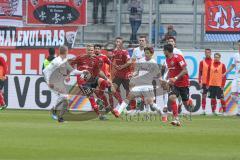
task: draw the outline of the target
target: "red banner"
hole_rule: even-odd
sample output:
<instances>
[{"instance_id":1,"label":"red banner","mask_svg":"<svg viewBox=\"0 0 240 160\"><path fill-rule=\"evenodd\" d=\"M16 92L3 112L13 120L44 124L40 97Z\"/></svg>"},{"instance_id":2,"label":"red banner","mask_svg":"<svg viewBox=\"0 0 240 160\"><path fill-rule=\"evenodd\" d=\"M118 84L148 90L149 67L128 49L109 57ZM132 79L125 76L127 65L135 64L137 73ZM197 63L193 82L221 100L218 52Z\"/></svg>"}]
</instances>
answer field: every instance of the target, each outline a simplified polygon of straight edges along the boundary
<instances>
[{"instance_id":1,"label":"red banner","mask_svg":"<svg viewBox=\"0 0 240 160\"><path fill-rule=\"evenodd\" d=\"M75 25L79 26L80 25L86 25L87 23L87 13L86 15L87 0L35 0L27 0L27 24L38 25L71 25L71 26Z\"/></svg>"},{"instance_id":2,"label":"red banner","mask_svg":"<svg viewBox=\"0 0 240 160\"><path fill-rule=\"evenodd\" d=\"M48 49L3 49L1 50L0 51L0 56L4 57L4 58L7 62L9 69L8 68L9 74L42 74L42 65L44 60L48 55ZM69 55L70 59L72 57L78 56L77 55L86 53L86 49L84 48L79 48L75 49L69 49ZM58 50L56 50L56 53L58 53Z\"/></svg>"},{"instance_id":3,"label":"red banner","mask_svg":"<svg viewBox=\"0 0 240 160\"><path fill-rule=\"evenodd\" d=\"M205 10L206 14L205 19L205 28L207 33L215 32L226 33L235 33L240 31L240 0L206 0L205 5Z\"/></svg>"},{"instance_id":4,"label":"red banner","mask_svg":"<svg viewBox=\"0 0 240 160\"><path fill-rule=\"evenodd\" d=\"M23 21L22 6L22 0L0 0L0 26L18 26L18 27L23 25Z\"/></svg>"},{"instance_id":5,"label":"red banner","mask_svg":"<svg viewBox=\"0 0 240 160\"><path fill-rule=\"evenodd\" d=\"M77 27L25 27L21 28L9 27L0 27L0 48L38 48L53 47L57 47L62 45L66 45L71 48L73 46L75 39L77 31Z\"/></svg>"},{"instance_id":6,"label":"red banner","mask_svg":"<svg viewBox=\"0 0 240 160\"><path fill-rule=\"evenodd\" d=\"M34 74L34 75L38 74L42 74L42 65L44 60L48 55L48 49L1 49L0 52L0 56L1 56L5 59L7 63L9 68L8 71L9 71L8 74ZM72 58L81 54L85 54L86 52L86 48L76 48L72 49L69 49L69 53L68 57L71 58ZM102 50L102 53L105 54L108 52L106 50ZM58 49L57 48L55 52L57 56L58 50Z\"/></svg>"}]
</instances>

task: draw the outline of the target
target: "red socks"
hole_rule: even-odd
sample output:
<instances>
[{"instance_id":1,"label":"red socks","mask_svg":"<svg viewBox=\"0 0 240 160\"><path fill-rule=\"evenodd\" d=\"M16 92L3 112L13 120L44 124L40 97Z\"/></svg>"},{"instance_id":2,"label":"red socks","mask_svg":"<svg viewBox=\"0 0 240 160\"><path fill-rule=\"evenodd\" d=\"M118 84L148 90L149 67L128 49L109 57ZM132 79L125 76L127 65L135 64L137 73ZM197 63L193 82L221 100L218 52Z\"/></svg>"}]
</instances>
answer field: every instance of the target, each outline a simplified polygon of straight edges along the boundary
<instances>
[{"instance_id":1,"label":"red socks","mask_svg":"<svg viewBox=\"0 0 240 160\"><path fill-rule=\"evenodd\" d=\"M206 98L202 98L202 109L205 110L206 104Z\"/></svg>"},{"instance_id":2,"label":"red socks","mask_svg":"<svg viewBox=\"0 0 240 160\"><path fill-rule=\"evenodd\" d=\"M226 112L226 104L224 100L222 99L220 100L223 111L224 112Z\"/></svg>"},{"instance_id":3,"label":"red socks","mask_svg":"<svg viewBox=\"0 0 240 160\"><path fill-rule=\"evenodd\" d=\"M89 100L93 109L96 113L97 115L101 114L99 112L98 105L97 105L93 96L91 96L90 95Z\"/></svg>"},{"instance_id":4,"label":"red socks","mask_svg":"<svg viewBox=\"0 0 240 160\"><path fill-rule=\"evenodd\" d=\"M216 99L211 99L212 112L215 112L216 108L216 105L217 103Z\"/></svg>"},{"instance_id":5,"label":"red socks","mask_svg":"<svg viewBox=\"0 0 240 160\"><path fill-rule=\"evenodd\" d=\"M0 91L0 106L4 106L5 104L4 97L2 91Z\"/></svg>"},{"instance_id":6,"label":"red socks","mask_svg":"<svg viewBox=\"0 0 240 160\"><path fill-rule=\"evenodd\" d=\"M174 117L178 117L178 109L176 101L172 101L174 102L171 102L171 106L173 114Z\"/></svg>"},{"instance_id":7,"label":"red socks","mask_svg":"<svg viewBox=\"0 0 240 160\"><path fill-rule=\"evenodd\" d=\"M117 91L114 93L113 94L118 101L119 104L121 104L123 100L122 99L121 94L120 96L120 92Z\"/></svg>"}]
</instances>

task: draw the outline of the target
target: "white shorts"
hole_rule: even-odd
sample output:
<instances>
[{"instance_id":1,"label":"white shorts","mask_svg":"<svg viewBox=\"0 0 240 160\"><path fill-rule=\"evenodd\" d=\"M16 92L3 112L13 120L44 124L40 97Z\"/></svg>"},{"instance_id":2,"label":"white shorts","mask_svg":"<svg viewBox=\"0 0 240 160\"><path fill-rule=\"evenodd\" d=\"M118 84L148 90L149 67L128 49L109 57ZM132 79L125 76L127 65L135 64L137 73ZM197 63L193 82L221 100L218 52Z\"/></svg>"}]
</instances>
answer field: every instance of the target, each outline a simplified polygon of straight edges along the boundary
<instances>
[{"instance_id":1,"label":"white shorts","mask_svg":"<svg viewBox=\"0 0 240 160\"><path fill-rule=\"evenodd\" d=\"M236 92L240 93L240 78L234 78L232 82L231 88L231 92L234 93L235 92L236 94Z\"/></svg>"},{"instance_id":2,"label":"white shorts","mask_svg":"<svg viewBox=\"0 0 240 160\"><path fill-rule=\"evenodd\" d=\"M153 86L149 85L146 85L142 86L137 86L132 88L130 92L131 93L135 96L138 97L142 96L146 98L153 98L155 97L154 92Z\"/></svg>"}]
</instances>

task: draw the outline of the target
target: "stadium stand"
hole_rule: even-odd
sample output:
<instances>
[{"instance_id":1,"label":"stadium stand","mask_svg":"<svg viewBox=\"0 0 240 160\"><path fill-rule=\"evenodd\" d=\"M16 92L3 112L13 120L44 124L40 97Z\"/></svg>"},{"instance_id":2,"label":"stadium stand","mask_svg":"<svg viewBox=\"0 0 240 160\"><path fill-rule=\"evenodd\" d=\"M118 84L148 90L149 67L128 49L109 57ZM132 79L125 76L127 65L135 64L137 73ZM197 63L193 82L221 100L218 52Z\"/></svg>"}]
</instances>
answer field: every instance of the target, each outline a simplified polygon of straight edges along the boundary
<instances>
[{"instance_id":1,"label":"stadium stand","mask_svg":"<svg viewBox=\"0 0 240 160\"><path fill-rule=\"evenodd\" d=\"M160 12L160 23L165 28L165 33L168 25L172 24L178 33L177 38L178 48L193 48L193 11L194 7L189 0L174 0L172 4L159 4ZM99 24L93 25L92 15L93 5L91 1L88 4L88 12L87 10L88 23L89 25L83 28L79 27L79 31L76 40L75 46L81 46L80 40L82 36L85 43L99 43L104 44L114 39L115 35L116 18L114 1L109 1L107 8L106 24ZM204 41L204 0L198 0L197 7L197 31L196 44L195 48L202 48L225 49L236 49L237 45L233 42L208 42ZM131 31L131 27L129 23L129 14L127 10L127 3L122 3L121 8L121 36L126 40L130 40ZM144 11L142 20L142 24L138 32L144 35L148 35L149 29L149 23L148 25L149 17L149 1L143 0L144 4ZM155 6L153 3L153 19L156 17ZM83 29L83 35L81 35L80 29ZM99 11L102 9L99 7Z\"/></svg>"}]
</instances>

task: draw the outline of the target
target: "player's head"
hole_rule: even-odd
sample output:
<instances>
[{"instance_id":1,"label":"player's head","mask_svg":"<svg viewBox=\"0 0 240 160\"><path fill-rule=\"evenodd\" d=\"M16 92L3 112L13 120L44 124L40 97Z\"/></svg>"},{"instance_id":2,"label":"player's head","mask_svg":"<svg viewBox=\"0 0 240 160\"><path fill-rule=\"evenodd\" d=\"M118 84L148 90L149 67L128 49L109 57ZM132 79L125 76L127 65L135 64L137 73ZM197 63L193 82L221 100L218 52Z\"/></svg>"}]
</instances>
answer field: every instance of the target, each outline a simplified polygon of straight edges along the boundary
<instances>
[{"instance_id":1,"label":"player's head","mask_svg":"<svg viewBox=\"0 0 240 160\"><path fill-rule=\"evenodd\" d=\"M207 58L211 58L211 49L207 48L205 50L205 57Z\"/></svg>"},{"instance_id":2,"label":"player's head","mask_svg":"<svg viewBox=\"0 0 240 160\"><path fill-rule=\"evenodd\" d=\"M53 48L49 48L48 51L50 56L54 56L55 54L55 49Z\"/></svg>"},{"instance_id":3,"label":"player's head","mask_svg":"<svg viewBox=\"0 0 240 160\"><path fill-rule=\"evenodd\" d=\"M153 54L154 56L154 51L153 47L149 46L148 46L144 48L144 51L146 60L148 60L152 59Z\"/></svg>"},{"instance_id":4,"label":"player's head","mask_svg":"<svg viewBox=\"0 0 240 160\"><path fill-rule=\"evenodd\" d=\"M221 56L221 54L219 53L215 53L214 56L214 61L216 62L220 62Z\"/></svg>"},{"instance_id":5,"label":"player's head","mask_svg":"<svg viewBox=\"0 0 240 160\"><path fill-rule=\"evenodd\" d=\"M122 49L123 45L123 38L121 37L116 37L115 40L116 49Z\"/></svg>"},{"instance_id":6,"label":"player's head","mask_svg":"<svg viewBox=\"0 0 240 160\"><path fill-rule=\"evenodd\" d=\"M146 36L142 35L141 36L140 35L138 40L140 47L145 47L147 43L147 39Z\"/></svg>"},{"instance_id":7,"label":"player's head","mask_svg":"<svg viewBox=\"0 0 240 160\"><path fill-rule=\"evenodd\" d=\"M61 58L66 58L68 53L68 47L64 45L63 45L59 47L59 56L63 57Z\"/></svg>"},{"instance_id":8,"label":"player's head","mask_svg":"<svg viewBox=\"0 0 240 160\"><path fill-rule=\"evenodd\" d=\"M176 47L176 39L174 37L170 37L167 39L167 43L173 45L173 47Z\"/></svg>"},{"instance_id":9,"label":"player's head","mask_svg":"<svg viewBox=\"0 0 240 160\"><path fill-rule=\"evenodd\" d=\"M91 56L92 55L94 54L94 45L90 44L88 44L87 47L87 54Z\"/></svg>"},{"instance_id":10,"label":"player's head","mask_svg":"<svg viewBox=\"0 0 240 160\"><path fill-rule=\"evenodd\" d=\"M165 44L163 48L164 54L167 58L168 57L172 55L173 53L173 45L169 44L166 44L166 46Z\"/></svg>"},{"instance_id":11,"label":"player's head","mask_svg":"<svg viewBox=\"0 0 240 160\"><path fill-rule=\"evenodd\" d=\"M101 52L101 48L103 47L99 44L95 44L94 47L94 51L96 55L99 55Z\"/></svg>"}]
</instances>

